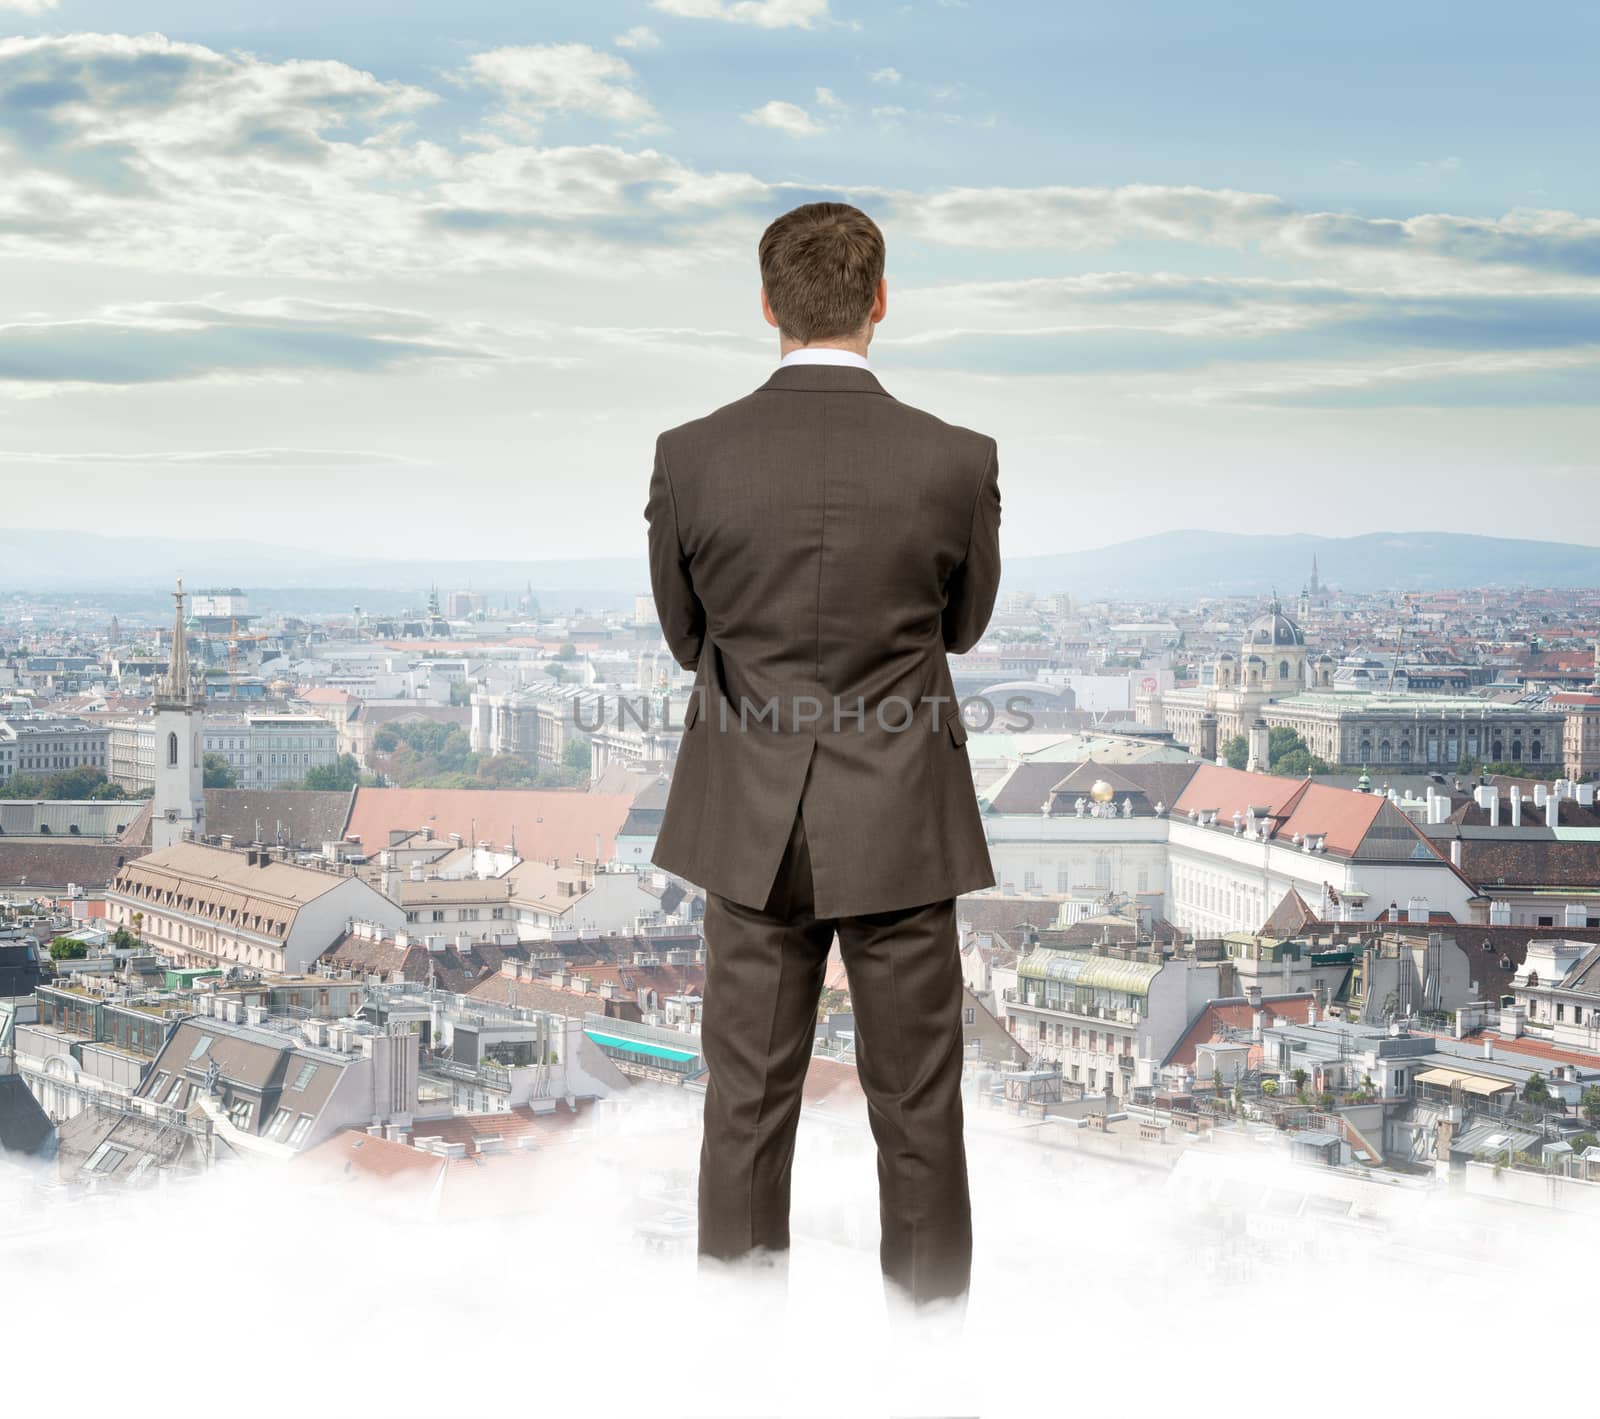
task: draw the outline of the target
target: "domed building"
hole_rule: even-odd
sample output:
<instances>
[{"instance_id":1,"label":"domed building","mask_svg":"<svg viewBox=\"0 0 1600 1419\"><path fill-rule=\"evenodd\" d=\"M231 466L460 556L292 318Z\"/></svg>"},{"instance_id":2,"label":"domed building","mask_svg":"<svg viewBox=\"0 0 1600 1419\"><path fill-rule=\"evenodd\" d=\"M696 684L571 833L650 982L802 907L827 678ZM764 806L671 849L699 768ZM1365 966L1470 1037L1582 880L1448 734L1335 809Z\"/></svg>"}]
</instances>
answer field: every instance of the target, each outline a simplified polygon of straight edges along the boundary
<instances>
[{"instance_id":1,"label":"domed building","mask_svg":"<svg viewBox=\"0 0 1600 1419\"><path fill-rule=\"evenodd\" d=\"M1453 770L1464 758L1488 763L1509 762L1559 773L1562 768L1562 726L1560 710L1447 694L1409 693L1402 690L1335 691L1333 658L1325 653L1312 656L1302 630L1274 598L1267 610L1247 624L1238 655L1225 651L1217 657L1212 684L1140 695L1136 702L1140 723L1170 732L1176 740L1207 761L1218 761L1221 747L1236 736L1250 742L1250 767L1265 771L1271 729L1294 729L1313 755L1333 765L1406 772L1432 767Z\"/></svg>"},{"instance_id":2,"label":"domed building","mask_svg":"<svg viewBox=\"0 0 1600 1419\"><path fill-rule=\"evenodd\" d=\"M1139 722L1171 732L1176 740L1204 758L1215 760L1222 744L1235 737L1261 733L1263 712L1274 702L1312 689L1332 693L1333 661L1328 655L1311 658L1301 626L1284 611L1276 595L1266 610L1247 623L1238 654L1225 651L1216 659L1212 685L1140 696L1138 703Z\"/></svg>"}]
</instances>

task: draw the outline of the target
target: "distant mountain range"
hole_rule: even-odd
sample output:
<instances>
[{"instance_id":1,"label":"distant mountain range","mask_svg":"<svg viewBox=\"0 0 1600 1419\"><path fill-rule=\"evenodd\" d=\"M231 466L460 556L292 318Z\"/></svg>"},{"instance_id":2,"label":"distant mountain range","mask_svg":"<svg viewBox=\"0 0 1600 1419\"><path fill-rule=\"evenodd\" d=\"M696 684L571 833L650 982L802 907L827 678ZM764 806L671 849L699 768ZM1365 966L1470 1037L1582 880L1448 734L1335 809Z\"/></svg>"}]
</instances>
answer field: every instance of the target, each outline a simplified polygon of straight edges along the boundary
<instances>
[{"instance_id":1,"label":"distant mountain range","mask_svg":"<svg viewBox=\"0 0 1600 1419\"><path fill-rule=\"evenodd\" d=\"M1066 592L1079 601L1108 597L1161 599L1236 594L1295 596L1309 576L1314 555L1324 582L1354 591L1524 585L1544 587L1600 586L1600 548L1564 543L1437 532L1379 532L1350 537L1321 537L1305 534L1252 535L1190 530L1160 533L1086 551L1010 558L1004 575L1007 589L1043 593ZM115 537L71 531L0 530L0 592L33 591L133 594L163 591L180 571L190 588L224 585L287 593L258 604L343 605L364 592L374 611L415 603L430 584L448 590L470 586L490 593L492 603L529 585L549 606L623 607L649 584L643 556L513 562L441 558L411 561L342 557L252 542Z\"/></svg>"},{"instance_id":2,"label":"distant mountain range","mask_svg":"<svg viewBox=\"0 0 1600 1419\"><path fill-rule=\"evenodd\" d=\"M1268 595L1274 588L1287 599L1294 597L1309 578L1314 556L1323 583L1358 592L1525 585L1550 588L1600 585L1600 548L1576 544L1442 532L1378 532L1346 537L1322 537L1306 534L1254 535L1188 530L1161 533L1083 552L1014 558L1006 565L1005 580L1008 589L1043 593L1065 591L1079 601L1108 597L1191 599L1207 595Z\"/></svg>"}]
</instances>

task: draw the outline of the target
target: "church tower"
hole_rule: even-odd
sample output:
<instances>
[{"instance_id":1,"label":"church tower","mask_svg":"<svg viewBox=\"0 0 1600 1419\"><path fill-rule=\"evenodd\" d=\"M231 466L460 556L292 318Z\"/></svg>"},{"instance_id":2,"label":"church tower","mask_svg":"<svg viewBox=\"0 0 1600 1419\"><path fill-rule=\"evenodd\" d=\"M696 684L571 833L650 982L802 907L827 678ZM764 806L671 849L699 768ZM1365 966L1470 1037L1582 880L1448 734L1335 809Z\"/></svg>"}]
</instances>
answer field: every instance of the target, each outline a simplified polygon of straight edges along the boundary
<instances>
[{"instance_id":1,"label":"church tower","mask_svg":"<svg viewBox=\"0 0 1600 1419\"><path fill-rule=\"evenodd\" d=\"M202 723L203 707L196 703L187 650L184 609L185 597L180 577L174 596L176 604L172 651L168 673L157 692L154 709L156 759L151 820L151 843L156 850L181 842L187 832L197 838L203 836L205 815L203 781Z\"/></svg>"}]
</instances>

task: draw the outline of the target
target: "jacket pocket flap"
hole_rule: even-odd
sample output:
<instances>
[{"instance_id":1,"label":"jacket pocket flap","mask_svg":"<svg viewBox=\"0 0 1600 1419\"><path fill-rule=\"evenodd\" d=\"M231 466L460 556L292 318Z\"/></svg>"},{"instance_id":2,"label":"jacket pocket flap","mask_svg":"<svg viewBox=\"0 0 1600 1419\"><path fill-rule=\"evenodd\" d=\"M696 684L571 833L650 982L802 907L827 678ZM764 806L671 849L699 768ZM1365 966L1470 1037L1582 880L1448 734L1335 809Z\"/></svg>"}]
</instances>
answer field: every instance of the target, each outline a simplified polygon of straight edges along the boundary
<instances>
[{"instance_id":1,"label":"jacket pocket flap","mask_svg":"<svg viewBox=\"0 0 1600 1419\"><path fill-rule=\"evenodd\" d=\"M699 717L701 700L705 691L696 685L691 691L684 714L683 725L684 730L690 728Z\"/></svg>"},{"instance_id":2,"label":"jacket pocket flap","mask_svg":"<svg viewBox=\"0 0 1600 1419\"><path fill-rule=\"evenodd\" d=\"M969 733L959 710L947 718L946 723L953 743L957 746L965 745Z\"/></svg>"}]
</instances>

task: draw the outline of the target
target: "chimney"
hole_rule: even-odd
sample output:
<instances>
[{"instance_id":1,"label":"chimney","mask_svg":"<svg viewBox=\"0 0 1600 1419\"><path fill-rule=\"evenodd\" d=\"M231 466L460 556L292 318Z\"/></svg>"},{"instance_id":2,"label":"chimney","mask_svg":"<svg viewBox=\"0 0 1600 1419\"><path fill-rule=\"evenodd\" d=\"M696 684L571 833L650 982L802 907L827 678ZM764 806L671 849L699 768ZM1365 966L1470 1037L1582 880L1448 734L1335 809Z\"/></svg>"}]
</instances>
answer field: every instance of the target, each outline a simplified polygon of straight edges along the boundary
<instances>
[{"instance_id":1,"label":"chimney","mask_svg":"<svg viewBox=\"0 0 1600 1419\"><path fill-rule=\"evenodd\" d=\"M1494 1042L1492 1038L1486 1038L1483 1043L1483 1056L1485 1060L1492 1060L1495 1058L1494 1047Z\"/></svg>"},{"instance_id":2,"label":"chimney","mask_svg":"<svg viewBox=\"0 0 1600 1419\"><path fill-rule=\"evenodd\" d=\"M1548 828L1553 829L1559 827L1561 797L1559 794L1551 793L1546 796L1544 805L1546 810L1546 824Z\"/></svg>"},{"instance_id":3,"label":"chimney","mask_svg":"<svg viewBox=\"0 0 1600 1419\"><path fill-rule=\"evenodd\" d=\"M1574 793L1575 800L1580 806L1593 807L1595 800L1595 784L1591 782L1575 784Z\"/></svg>"},{"instance_id":4,"label":"chimney","mask_svg":"<svg viewBox=\"0 0 1600 1419\"><path fill-rule=\"evenodd\" d=\"M1427 898L1413 895L1408 900L1406 919L1409 923L1421 923L1428 921L1428 903Z\"/></svg>"},{"instance_id":5,"label":"chimney","mask_svg":"<svg viewBox=\"0 0 1600 1419\"><path fill-rule=\"evenodd\" d=\"M1520 828L1522 813L1522 793L1520 785L1511 785L1510 792L1511 826Z\"/></svg>"},{"instance_id":6,"label":"chimney","mask_svg":"<svg viewBox=\"0 0 1600 1419\"><path fill-rule=\"evenodd\" d=\"M1491 786L1492 794L1488 801L1489 823L1490 827L1498 827L1500 823L1500 810L1501 798L1497 787Z\"/></svg>"},{"instance_id":7,"label":"chimney","mask_svg":"<svg viewBox=\"0 0 1600 1419\"><path fill-rule=\"evenodd\" d=\"M1459 870L1462 862L1462 841L1459 837L1451 840L1450 847L1450 859L1452 866Z\"/></svg>"}]
</instances>

